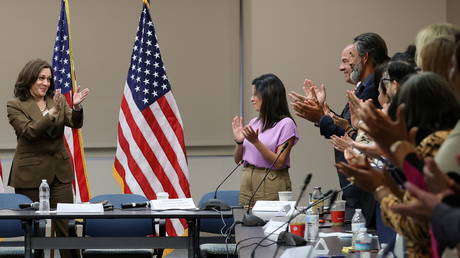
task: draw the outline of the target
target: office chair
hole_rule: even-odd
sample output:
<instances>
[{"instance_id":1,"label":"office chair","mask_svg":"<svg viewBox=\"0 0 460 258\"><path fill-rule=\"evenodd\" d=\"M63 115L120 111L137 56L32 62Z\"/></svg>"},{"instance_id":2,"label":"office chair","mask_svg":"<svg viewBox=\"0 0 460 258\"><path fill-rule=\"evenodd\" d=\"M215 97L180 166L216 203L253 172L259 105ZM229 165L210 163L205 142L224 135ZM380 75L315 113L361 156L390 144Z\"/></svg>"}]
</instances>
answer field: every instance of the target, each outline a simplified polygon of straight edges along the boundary
<instances>
[{"instance_id":1,"label":"office chair","mask_svg":"<svg viewBox=\"0 0 460 258\"><path fill-rule=\"evenodd\" d=\"M23 229L22 222L19 220L0 220L0 238L9 238L22 237L26 234ZM8 193L0 193L0 209L19 209L19 204L32 203L31 199L26 196L20 194ZM0 257L24 257L25 250L23 241L10 241L6 242L0 242ZM45 232L45 221L43 220L36 224L34 227L35 234L39 234L44 236ZM43 250L34 250L34 257L43 257Z\"/></svg>"},{"instance_id":2,"label":"office chair","mask_svg":"<svg viewBox=\"0 0 460 258\"><path fill-rule=\"evenodd\" d=\"M144 218L146 219L86 219L83 223L83 236L106 237L111 236L136 237L155 235L155 219ZM87 249L82 251L82 257L87 258L103 258L130 257L151 258L155 254L160 258L164 249L155 249L155 251L151 249ZM121 203L145 202L149 200L143 196L134 194L106 194L96 196L91 199L90 202L95 203L106 200L116 208L121 208ZM165 232L165 229L160 226L160 232Z\"/></svg>"},{"instance_id":3,"label":"office chair","mask_svg":"<svg viewBox=\"0 0 460 258\"><path fill-rule=\"evenodd\" d=\"M234 253L236 245L234 243L234 238L230 237L229 239L231 243L227 245L225 243L225 236L215 236L211 237L200 237L200 242L207 242L200 245L201 255L208 258L215 257L227 257L227 252L230 258L235 256L231 255ZM228 218L224 219L224 223L221 218L217 219L200 219L200 232L205 232L210 233L217 234L221 235L221 232L225 233L229 230L232 225L234 221L233 218ZM221 200L230 206L239 206L239 191L235 190L223 190L217 192L217 199ZM198 206L201 207L202 204L211 199L214 198L214 191L209 192L202 196ZM232 228L229 234L234 235L234 229Z\"/></svg>"}]
</instances>

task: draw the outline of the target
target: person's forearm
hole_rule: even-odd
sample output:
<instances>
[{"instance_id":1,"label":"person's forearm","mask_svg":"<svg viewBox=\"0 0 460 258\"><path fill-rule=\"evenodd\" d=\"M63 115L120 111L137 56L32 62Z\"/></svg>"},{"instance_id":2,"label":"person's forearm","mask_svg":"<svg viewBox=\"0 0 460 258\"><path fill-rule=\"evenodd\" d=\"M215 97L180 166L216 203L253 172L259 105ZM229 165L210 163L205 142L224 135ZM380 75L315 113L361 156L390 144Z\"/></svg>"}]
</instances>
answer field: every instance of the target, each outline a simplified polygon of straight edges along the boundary
<instances>
[{"instance_id":1,"label":"person's forearm","mask_svg":"<svg viewBox=\"0 0 460 258\"><path fill-rule=\"evenodd\" d=\"M259 141L256 142L252 144L256 147L256 148L262 155L267 162L272 163L274 162L277 156L276 153L272 152L266 145ZM277 166L277 164L275 164L275 169Z\"/></svg>"},{"instance_id":2,"label":"person's forearm","mask_svg":"<svg viewBox=\"0 0 460 258\"><path fill-rule=\"evenodd\" d=\"M243 152L243 144L237 144L235 145L234 154L234 159L235 163L237 163L241 161L242 160Z\"/></svg>"},{"instance_id":3,"label":"person's forearm","mask_svg":"<svg viewBox=\"0 0 460 258\"><path fill-rule=\"evenodd\" d=\"M294 142L292 138L288 140L289 144L284 152L281 154L271 151L266 145L259 141L258 141L254 143L253 144L262 155L267 162L271 164L275 162L276 159L276 162L273 167L273 168L278 169L283 168L283 167L291 149Z\"/></svg>"}]
</instances>

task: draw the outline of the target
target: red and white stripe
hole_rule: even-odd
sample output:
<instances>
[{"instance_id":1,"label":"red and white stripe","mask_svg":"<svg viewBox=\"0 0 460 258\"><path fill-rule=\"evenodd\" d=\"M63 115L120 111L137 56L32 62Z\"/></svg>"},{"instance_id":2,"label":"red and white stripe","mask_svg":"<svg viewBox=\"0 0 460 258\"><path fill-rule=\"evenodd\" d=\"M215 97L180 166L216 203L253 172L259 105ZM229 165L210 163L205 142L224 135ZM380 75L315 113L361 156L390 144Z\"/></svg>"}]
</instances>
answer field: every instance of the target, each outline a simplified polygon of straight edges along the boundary
<instances>
[{"instance_id":1,"label":"red and white stripe","mask_svg":"<svg viewBox=\"0 0 460 258\"><path fill-rule=\"evenodd\" d=\"M0 193L3 193L4 192L3 177L3 173L1 161L0 162Z\"/></svg>"},{"instance_id":2,"label":"red and white stripe","mask_svg":"<svg viewBox=\"0 0 460 258\"><path fill-rule=\"evenodd\" d=\"M70 156L70 159L74 176L73 186L75 198L76 203L84 202L88 202L90 198L90 194L88 181L87 174L86 163L85 161L83 144L80 129L73 129L65 126L64 133L64 142ZM72 98L69 91L69 94L65 94L66 100L70 107L72 105Z\"/></svg>"},{"instance_id":3,"label":"red and white stripe","mask_svg":"<svg viewBox=\"0 0 460 258\"><path fill-rule=\"evenodd\" d=\"M156 199L156 192L168 192L171 198L185 198L190 197L189 174L186 157L183 133L182 121L175 101L171 91L143 111L139 110L134 101L129 87L126 82L124 90L119 117L117 147L114 166L115 171L122 181L123 192L143 195L150 199ZM172 235L182 235L186 226L185 222L178 220L170 220L167 225L167 234Z\"/></svg>"}]
</instances>

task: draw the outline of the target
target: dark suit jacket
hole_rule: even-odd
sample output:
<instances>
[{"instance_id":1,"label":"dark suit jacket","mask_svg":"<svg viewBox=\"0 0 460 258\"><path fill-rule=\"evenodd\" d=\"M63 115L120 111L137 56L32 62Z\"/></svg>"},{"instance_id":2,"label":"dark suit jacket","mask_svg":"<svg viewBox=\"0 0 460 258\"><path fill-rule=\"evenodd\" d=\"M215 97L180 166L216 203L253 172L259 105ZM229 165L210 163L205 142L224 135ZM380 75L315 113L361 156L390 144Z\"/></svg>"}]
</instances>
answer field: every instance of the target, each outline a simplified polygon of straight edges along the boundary
<instances>
[{"instance_id":1,"label":"dark suit jacket","mask_svg":"<svg viewBox=\"0 0 460 258\"><path fill-rule=\"evenodd\" d=\"M43 116L34 99L30 98L24 102L16 98L7 102L7 111L9 122L14 129L17 139L17 147L13 162L9 179L9 185L16 188L37 188L40 184L42 179L46 179L50 185L56 177L61 183L71 183L74 177L68 152L65 147L63 135L65 125L74 128L81 128L83 121L83 111L75 111L69 107L65 101L62 104L61 110L58 116L54 119L47 114ZM45 99L48 110L54 106L53 98L47 96Z\"/></svg>"},{"instance_id":2,"label":"dark suit jacket","mask_svg":"<svg viewBox=\"0 0 460 258\"><path fill-rule=\"evenodd\" d=\"M374 228L375 222L375 208L376 204L373 195L355 186L352 186L343 192L343 198L347 201L346 220L351 219L356 208L361 208L366 219L366 226ZM378 85L374 85L374 75L371 74L361 82L361 83L355 91L355 93L358 98L363 100L372 99L374 103L378 106ZM328 139L333 135L342 136L345 134L345 130L334 123L333 119L329 116L324 116L320 118L319 126L321 135ZM334 149L335 159L336 163L343 161L346 162L343 152ZM341 114L342 118L347 119L351 124L351 117L347 103ZM348 186L349 182L344 175L338 172L339 182L341 187Z\"/></svg>"}]
</instances>

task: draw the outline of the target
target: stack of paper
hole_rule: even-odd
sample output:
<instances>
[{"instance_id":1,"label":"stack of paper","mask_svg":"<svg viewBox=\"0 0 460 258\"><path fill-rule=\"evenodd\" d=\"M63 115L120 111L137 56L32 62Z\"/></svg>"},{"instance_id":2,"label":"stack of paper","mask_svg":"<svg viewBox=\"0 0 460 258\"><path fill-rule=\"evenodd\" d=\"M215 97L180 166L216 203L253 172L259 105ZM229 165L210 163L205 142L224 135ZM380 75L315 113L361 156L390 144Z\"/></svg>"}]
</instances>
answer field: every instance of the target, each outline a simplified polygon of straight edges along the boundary
<instances>
[{"instance_id":1,"label":"stack of paper","mask_svg":"<svg viewBox=\"0 0 460 258\"><path fill-rule=\"evenodd\" d=\"M102 203L82 203L78 204L68 203L58 203L56 212L59 213L103 213L104 211Z\"/></svg>"},{"instance_id":2,"label":"stack of paper","mask_svg":"<svg viewBox=\"0 0 460 258\"><path fill-rule=\"evenodd\" d=\"M184 210L197 209L197 208L192 198L181 198L179 199L167 199L151 200L151 209L154 210L177 210L175 209Z\"/></svg>"},{"instance_id":3,"label":"stack of paper","mask_svg":"<svg viewBox=\"0 0 460 258\"><path fill-rule=\"evenodd\" d=\"M280 216L289 216L293 213L295 204L295 201L257 201L252 209L252 213L257 216L265 220L268 220L273 217Z\"/></svg>"}]
</instances>

